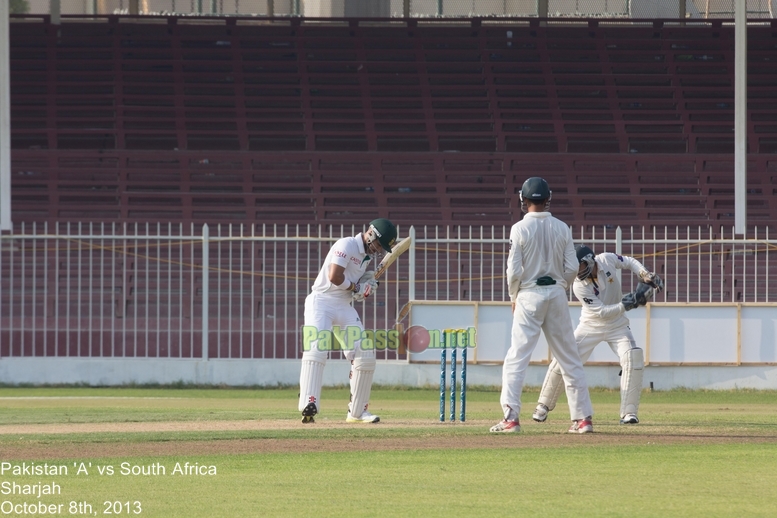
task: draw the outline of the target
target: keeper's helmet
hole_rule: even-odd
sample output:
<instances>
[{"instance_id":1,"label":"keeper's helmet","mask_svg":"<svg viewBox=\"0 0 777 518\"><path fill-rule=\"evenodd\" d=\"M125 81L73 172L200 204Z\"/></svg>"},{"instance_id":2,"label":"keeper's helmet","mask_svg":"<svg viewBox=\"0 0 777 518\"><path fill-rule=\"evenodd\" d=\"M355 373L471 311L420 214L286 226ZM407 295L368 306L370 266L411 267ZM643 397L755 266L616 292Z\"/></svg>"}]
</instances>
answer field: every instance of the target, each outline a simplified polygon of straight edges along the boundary
<instances>
[{"instance_id":1,"label":"keeper's helmet","mask_svg":"<svg viewBox=\"0 0 777 518\"><path fill-rule=\"evenodd\" d=\"M371 230L375 239L377 239L381 246L386 252L390 252L397 239L397 230L395 225L390 220L383 218L379 218L370 222L369 226L369 230Z\"/></svg>"},{"instance_id":2,"label":"keeper's helmet","mask_svg":"<svg viewBox=\"0 0 777 518\"><path fill-rule=\"evenodd\" d=\"M588 278L591 274L595 265L595 255L592 249L584 245L578 245L576 248L577 259L581 265L585 265L583 268L578 270L577 278L582 281Z\"/></svg>"},{"instance_id":3,"label":"keeper's helmet","mask_svg":"<svg viewBox=\"0 0 777 518\"><path fill-rule=\"evenodd\" d=\"M528 200L540 202L541 201L545 201L545 205L544 209L548 211L552 194L547 181L539 177L531 177L524 182L520 193L521 209L525 214L527 211L526 201Z\"/></svg>"}]
</instances>

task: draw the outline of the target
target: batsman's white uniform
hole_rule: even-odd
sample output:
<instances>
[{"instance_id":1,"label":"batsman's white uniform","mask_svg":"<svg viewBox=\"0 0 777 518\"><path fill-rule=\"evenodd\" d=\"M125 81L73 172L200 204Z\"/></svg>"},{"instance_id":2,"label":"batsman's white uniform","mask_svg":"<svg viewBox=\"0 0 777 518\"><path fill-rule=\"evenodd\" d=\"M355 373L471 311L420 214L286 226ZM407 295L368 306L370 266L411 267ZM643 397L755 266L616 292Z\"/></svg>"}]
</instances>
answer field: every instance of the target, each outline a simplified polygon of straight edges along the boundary
<instances>
[{"instance_id":1,"label":"batsman's white uniform","mask_svg":"<svg viewBox=\"0 0 777 518\"><path fill-rule=\"evenodd\" d=\"M575 343L565 290L577 273L578 263L570 229L566 224L555 218L548 212L529 212L511 228L507 275L510 300L515 303L510 346L503 365L502 389L500 401L506 420L517 420L521 410L521 395L527 369L541 329L554 356L564 368L571 420L581 420L593 414L590 398L581 360ZM550 277L556 284L538 285L537 280L543 277Z\"/></svg>"},{"instance_id":2,"label":"batsman's white uniform","mask_svg":"<svg viewBox=\"0 0 777 518\"><path fill-rule=\"evenodd\" d=\"M304 326L314 326L319 330L331 330L335 325L343 329L349 326L356 326L363 330L363 325L356 310L352 305L353 293L334 285L329 281L328 274L332 263L345 267L345 284L357 283L366 271L371 259L365 250L362 234L340 239L332 246L312 287L312 291L306 298L304 308ZM345 353L346 358L352 362L350 379L351 391L351 402L349 411L358 418L366 410L369 402L372 380L376 363L374 349L362 350L360 340L353 343L354 348ZM318 341L314 341L308 351L303 352L300 379L300 389L299 410L301 411L310 403L314 403L319 411L323 371L329 352L318 350Z\"/></svg>"},{"instance_id":3,"label":"batsman's white uniform","mask_svg":"<svg viewBox=\"0 0 777 518\"><path fill-rule=\"evenodd\" d=\"M581 359L586 362L597 345L605 341L619 358L622 369L621 378L621 403L620 414L622 419L627 413L637 415L643 379L644 358L642 349L638 348L629 327L629 323L622 300L623 292L615 274L616 269L627 269L641 277L647 273L647 269L636 259L611 253L602 253L594 256L598 271L595 279L590 277L582 281L575 279L573 289L575 295L582 303L581 317L574 334ZM555 408L560 392L563 368L555 358L548 368L538 402L551 410Z\"/></svg>"}]
</instances>

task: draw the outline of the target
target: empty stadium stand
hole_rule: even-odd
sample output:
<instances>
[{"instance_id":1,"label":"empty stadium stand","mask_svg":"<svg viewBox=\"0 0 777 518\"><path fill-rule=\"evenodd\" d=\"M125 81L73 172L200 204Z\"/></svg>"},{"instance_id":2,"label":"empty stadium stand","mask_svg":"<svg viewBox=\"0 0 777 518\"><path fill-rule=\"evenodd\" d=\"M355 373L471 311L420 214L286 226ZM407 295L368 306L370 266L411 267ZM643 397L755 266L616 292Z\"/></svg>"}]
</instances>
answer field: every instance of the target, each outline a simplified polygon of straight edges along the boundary
<instances>
[{"instance_id":1,"label":"empty stadium stand","mask_svg":"<svg viewBox=\"0 0 777 518\"><path fill-rule=\"evenodd\" d=\"M403 224L509 224L518 218L517 190L528 175L544 175L554 188L553 212L573 225L733 226L733 27L720 20L632 23L590 20L541 23L538 19L406 20L369 20L149 17L64 17L61 26L51 25L47 16L14 16L11 23L13 222L47 221L227 223L294 222L332 224L360 222L381 214ZM771 226L777 214L777 21L749 28L748 223Z\"/></svg>"},{"instance_id":2,"label":"empty stadium stand","mask_svg":"<svg viewBox=\"0 0 777 518\"><path fill-rule=\"evenodd\" d=\"M62 25L52 25L46 15L11 17L12 217L15 227L47 224L56 235L59 226L81 222L92 235L113 224L141 234L149 223L156 234L182 235L205 224L258 229L265 224L310 224L327 232L382 216L406 227L448 228L456 236L475 224L487 238L519 219L518 192L527 176L542 175L553 188L552 212L575 228L666 227L676 236L730 236L734 221L734 30L725 20L658 21L497 19L446 20L426 19L368 20L97 16L62 16ZM75 247L59 261L44 248L4 249L0 255L0 356L57 356L202 357L201 320L205 285L210 293L209 358L296 358L302 302L325 251L318 248L294 259L300 271L281 283L261 275L271 256L242 256L225 244L210 249L219 270L237 272L205 281L200 274L169 275L170 261L202 261L199 248L122 250L114 254ZM748 226L773 229L777 214L777 21L748 28ZM752 275L754 250L708 252L711 260L692 263L658 255L648 262L677 286L698 285L697 291L668 288L665 301L765 301L777 267ZM503 279L482 278L496 254L503 261L504 247L466 253L440 245L417 251L418 278L434 279L415 285L417 299L506 300ZM368 307L364 322L387 328L408 296L406 263L385 281L390 295ZM450 252L456 270L441 273L438 261ZM284 256L286 245L276 245L272 261Z\"/></svg>"}]
</instances>

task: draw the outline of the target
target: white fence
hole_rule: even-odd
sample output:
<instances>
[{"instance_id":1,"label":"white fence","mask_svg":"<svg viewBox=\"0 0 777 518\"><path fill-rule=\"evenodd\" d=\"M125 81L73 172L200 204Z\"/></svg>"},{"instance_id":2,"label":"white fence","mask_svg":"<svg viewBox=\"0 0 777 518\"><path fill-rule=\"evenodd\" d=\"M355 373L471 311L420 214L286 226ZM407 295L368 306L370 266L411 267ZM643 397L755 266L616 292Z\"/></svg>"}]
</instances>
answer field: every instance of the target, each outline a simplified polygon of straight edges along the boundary
<instances>
[{"instance_id":1,"label":"white fence","mask_svg":"<svg viewBox=\"0 0 777 518\"><path fill-rule=\"evenodd\" d=\"M298 359L304 300L332 242L341 236L355 234L363 228L277 225L189 227L165 224L133 226L71 224L52 227L43 225L21 226L14 234L0 236L0 357L222 359ZM724 230L667 228L660 231L646 229L575 231L576 241L587 244L597 252L611 251L636 257L665 279L666 289L655 302L688 303L774 303L775 243L766 230L756 230L745 238ZM399 309L410 300L441 301L507 301L504 277L509 227L457 227L400 228L400 235L413 233L416 244L388 273L377 295L360 308L366 326L377 329L393 326ZM634 286L637 280L628 273L623 278L624 290ZM407 359L389 350L382 359Z\"/></svg>"}]
</instances>

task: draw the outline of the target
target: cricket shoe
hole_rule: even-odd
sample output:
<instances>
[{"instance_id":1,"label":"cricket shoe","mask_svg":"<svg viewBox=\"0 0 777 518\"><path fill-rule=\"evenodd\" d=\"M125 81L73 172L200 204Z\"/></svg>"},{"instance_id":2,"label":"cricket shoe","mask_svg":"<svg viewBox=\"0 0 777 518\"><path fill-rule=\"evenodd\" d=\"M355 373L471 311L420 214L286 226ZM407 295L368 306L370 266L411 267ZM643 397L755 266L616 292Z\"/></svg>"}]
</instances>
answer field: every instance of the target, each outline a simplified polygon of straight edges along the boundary
<instances>
[{"instance_id":1,"label":"cricket shoe","mask_svg":"<svg viewBox=\"0 0 777 518\"><path fill-rule=\"evenodd\" d=\"M592 418L593 417L589 416L584 419L579 420L575 420L567 432L571 433L576 433L580 434L591 433L593 432Z\"/></svg>"},{"instance_id":2,"label":"cricket shoe","mask_svg":"<svg viewBox=\"0 0 777 518\"><path fill-rule=\"evenodd\" d=\"M365 410L360 417L353 417L350 412L347 413L346 422L349 423L378 423L380 420L379 416L374 415Z\"/></svg>"},{"instance_id":3,"label":"cricket shoe","mask_svg":"<svg viewBox=\"0 0 777 518\"><path fill-rule=\"evenodd\" d=\"M314 417L317 413L317 409L315 403L309 403L302 411L302 423L304 424L315 423Z\"/></svg>"},{"instance_id":4,"label":"cricket shoe","mask_svg":"<svg viewBox=\"0 0 777 518\"><path fill-rule=\"evenodd\" d=\"M636 414L630 414L627 414L620 419L620 424L638 424L639 420Z\"/></svg>"},{"instance_id":5,"label":"cricket shoe","mask_svg":"<svg viewBox=\"0 0 777 518\"><path fill-rule=\"evenodd\" d=\"M520 425L518 420L508 420L504 419L489 429L491 433L505 433L520 432L521 430Z\"/></svg>"},{"instance_id":6,"label":"cricket shoe","mask_svg":"<svg viewBox=\"0 0 777 518\"><path fill-rule=\"evenodd\" d=\"M532 415L532 419L537 422L545 422L548 416L549 408L543 404L538 404L535 410Z\"/></svg>"}]
</instances>

